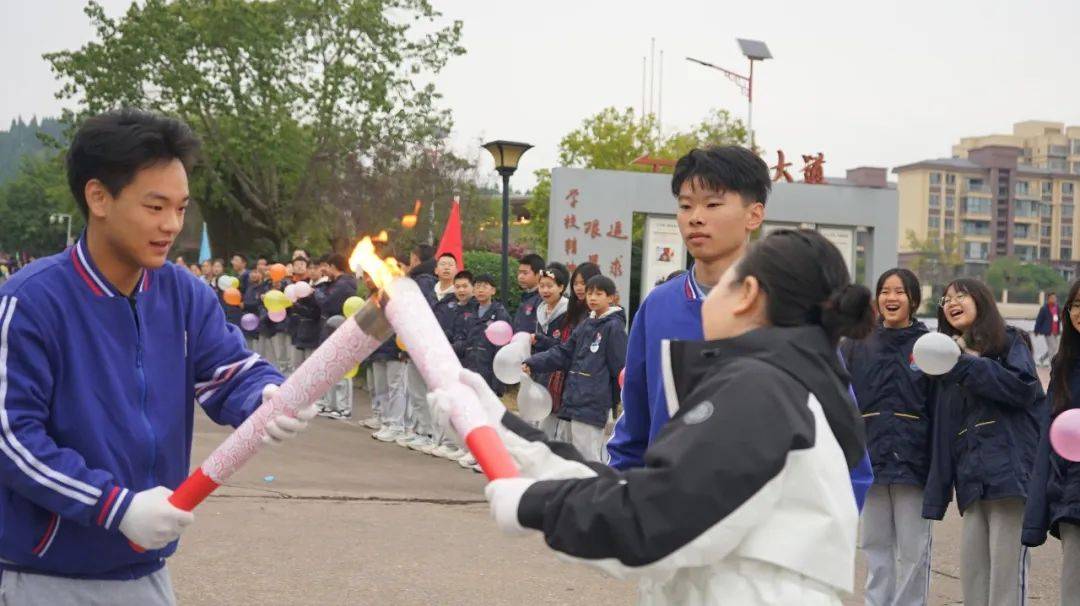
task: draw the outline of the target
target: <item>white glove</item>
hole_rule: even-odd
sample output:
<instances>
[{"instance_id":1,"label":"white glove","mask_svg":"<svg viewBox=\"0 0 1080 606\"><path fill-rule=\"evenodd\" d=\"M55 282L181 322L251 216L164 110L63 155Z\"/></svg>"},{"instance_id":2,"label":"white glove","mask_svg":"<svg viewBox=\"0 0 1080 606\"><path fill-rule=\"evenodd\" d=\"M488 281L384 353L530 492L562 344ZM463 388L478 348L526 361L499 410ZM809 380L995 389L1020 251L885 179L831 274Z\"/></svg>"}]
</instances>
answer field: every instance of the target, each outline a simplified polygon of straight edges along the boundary
<instances>
[{"instance_id":1,"label":"white glove","mask_svg":"<svg viewBox=\"0 0 1080 606\"><path fill-rule=\"evenodd\" d=\"M522 536L528 533L530 529L521 526L518 515L518 511L521 498L526 491L536 480L526 478L496 479L485 486L485 497L489 501L491 514L500 530L506 534L514 536Z\"/></svg>"},{"instance_id":2,"label":"white glove","mask_svg":"<svg viewBox=\"0 0 1080 606\"><path fill-rule=\"evenodd\" d=\"M262 439L265 444L278 445L291 438L307 428L310 420L316 415L317 410L314 404L299 411L295 418L284 414L279 415L271 419L266 426L266 432ZM278 385L268 384L263 391L263 402L270 400L279 389Z\"/></svg>"},{"instance_id":3,"label":"white glove","mask_svg":"<svg viewBox=\"0 0 1080 606\"><path fill-rule=\"evenodd\" d=\"M475 392L484 421L497 429L501 428L501 420L507 409L495 394L482 376L474 372L462 368L458 378L463 385ZM450 435L459 446L464 446L462 437L458 435L450 420L457 407L464 404L459 402L445 389L437 389L428 393L427 398L433 421L443 429L444 433Z\"/></svg>"},{"instance_id":4,"label":"white glove","mask_svg":"<svg viewBox=\"0 0 1080 606\"><path fill-rule=\"evenodd\" d=\"M139 492L135 495L119 526L119 530L133 543L147 550L161 549L179 538L184 529L194 521L194 515L190 512L184 511L175 507L167 500L173 491L163 486L157 487Z\"/></svg>"}]
</instances>

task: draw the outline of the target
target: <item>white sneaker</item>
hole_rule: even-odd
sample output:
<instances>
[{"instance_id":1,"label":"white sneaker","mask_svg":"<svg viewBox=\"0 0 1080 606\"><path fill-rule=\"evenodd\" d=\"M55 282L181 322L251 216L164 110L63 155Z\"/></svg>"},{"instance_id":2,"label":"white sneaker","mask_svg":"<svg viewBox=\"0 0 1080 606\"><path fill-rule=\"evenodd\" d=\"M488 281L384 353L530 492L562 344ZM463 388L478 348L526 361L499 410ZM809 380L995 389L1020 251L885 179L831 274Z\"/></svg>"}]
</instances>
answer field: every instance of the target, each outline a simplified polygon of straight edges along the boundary
<instances>
[{"instance_id":1,"label":"white sneaker","mask_svg":"<svg viewBox=\"0 0 1080 606\"><path fill-rule=\"evenodd\" d=\"M482 467L478 465L480 464L476 464L471 467L472 470L477 473L483 473Z\"/></svg>"},{"instance_id":2,"label":"white sneaker","mask_svg":"<svg viewBox=\"0 0 1080 606\"><path fill-rule=\"evenodd\" d=\"M458 460L458 464L462 467L468 469L477 464L477 460L470 452L465 455Z\"/></svg>"},{"instance_id":3,"label":"white sneaker","mask_svg":"<svg viewBox=\"0 0 1080 606\"><path fill-rule=\"evenodd\" d=\"M419 435L415 439L408 443L407 447L415 451L424 452L424 447L429 446L433 446L433 443L427 436Z\"/></svg>"},{"instance_id":4,"label":"white sneaker","mask_svg":"<svg viewBox=\"0 0 1080 606\"><path fill-rule=\"evenodd\" d=\"M407 447L408 443L420 436L410 431L407 431L395 440L396 444L403 447Z\"/></svg>"},{"instance_id":5,"label":"white sneaker","mask_svg":"<svg viewBox=\"0 0 1080 606\"><path fill-rule=\"evenodd\" d=\"M428 443L415 449L420 452L431 455L439 446L436 442L429 440Z\"/></svg>"},{"instance_id":6,"label":"white sneaker","mask_svg":"<svg viewBox=\"0 0 1080 606\"><path fill-rule=\"evenodd\" d=\"M389 426L385 425L381 425L378 429L371 434L373 439L378 439L377 435L378 436L384 434L389 430Z\"/></svg>"},{"instance_id":7,"label":"white sneaker","mask_svg":"<svg viewBox=\"0 0 1080 606\"><path fill-rule=\"evenodd\" d=\"M455 448L448 445L442 445L432 451L431 454L434 456L449 459L450 454L456 451Z\"/></svg>"},{"instance_id":8,"label":"white sneaker","mask_svg":"<svg viewBox=\"0 0 1080 606\"><path fill-rule=\"evenodd\" d=\"M370 429L375 430L381 429L382 425L377 417L372 417L359 422L361 425Z\"/></svg>"},{"instance_id":9,"label":"white sneaker","mask_svg":"<svg viewBox=\"0 0 1080 606\"><path fill-rule=\"evenodd\" d=\"M455 450L449 454L447 458L452 460L457 461L468 454L467 451L455 446Z\"/></svg>"},{"instance_id":10,"label":"white sneaker","mask_svg":"<svg viewBox=\"0 0 1080 606\"><path fill-rule=\"evenodd\" d=\"M384 432L380 432L373 436L377 440L388 443L393 442L405 435L404 431L400 429L389 428Z\"/></svg>"}]
</instances>

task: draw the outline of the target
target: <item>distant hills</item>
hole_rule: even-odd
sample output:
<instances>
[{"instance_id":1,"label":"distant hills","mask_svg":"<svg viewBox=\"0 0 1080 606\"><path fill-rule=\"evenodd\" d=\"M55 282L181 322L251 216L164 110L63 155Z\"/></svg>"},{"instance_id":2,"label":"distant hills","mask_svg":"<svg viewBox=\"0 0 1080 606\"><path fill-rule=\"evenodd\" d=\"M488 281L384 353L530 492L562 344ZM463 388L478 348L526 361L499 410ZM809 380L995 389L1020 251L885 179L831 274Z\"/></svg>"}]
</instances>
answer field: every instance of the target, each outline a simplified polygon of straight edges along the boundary
<instances>
[{"instance_id":1,"label":"distant hills","mask_svg":"<svg viewBox=\"0 0 1080 606\"><path fill-rule=\"evenodd\" d=\"M43 153L46 148L38 133L63 141L64 126L57 119L45 118L40 121L35 117L26 123L21 117L12 121L7 131L0 131L0 185L11 178L18 172L22 158L27 155Z\"/></svg>"}]
</instances>

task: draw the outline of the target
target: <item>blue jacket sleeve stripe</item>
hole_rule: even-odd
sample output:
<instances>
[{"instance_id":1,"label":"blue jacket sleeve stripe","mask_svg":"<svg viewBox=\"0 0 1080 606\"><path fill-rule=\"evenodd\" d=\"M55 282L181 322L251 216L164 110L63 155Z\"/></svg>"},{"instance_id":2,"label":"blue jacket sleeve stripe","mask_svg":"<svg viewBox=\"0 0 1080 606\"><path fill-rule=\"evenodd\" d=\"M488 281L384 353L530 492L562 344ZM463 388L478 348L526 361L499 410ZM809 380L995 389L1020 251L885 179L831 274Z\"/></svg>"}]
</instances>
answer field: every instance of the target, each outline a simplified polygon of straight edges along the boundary
<instances>
[{"instance_id":1,"label":"blue jacket sleeve stripe","mask_svg":"<svg viewBox=\"0 0 1080 606\"><path fill-rule=\"evenodd\" d=\"M213 374L214 378L209 381L196 384L196 392L197 400L200 404L204 403L216 393L217 389L234 378L238 377L251 368L259 359L258 354L253 354L246 358L230 364L222 366L215 370Z\"/></svg>"},{"instance_id":2,"label":"blue jacket sleeve stripe","mask_svg":"<svg viewBox=\"0 0 1080 606\"><path fill-rule=\"evenodd\" d=\"M19 442L10 425L6 407L8 384L8 336L11 323L17 307L17 299L13 297L0 299L0 427L2 434L0 441L0 449L9 458L28 476L38 483L70 498L90 506L95 505L101 495L100 489L73 478L47 466L39 460Z\"/></svg>"}]
</instances>

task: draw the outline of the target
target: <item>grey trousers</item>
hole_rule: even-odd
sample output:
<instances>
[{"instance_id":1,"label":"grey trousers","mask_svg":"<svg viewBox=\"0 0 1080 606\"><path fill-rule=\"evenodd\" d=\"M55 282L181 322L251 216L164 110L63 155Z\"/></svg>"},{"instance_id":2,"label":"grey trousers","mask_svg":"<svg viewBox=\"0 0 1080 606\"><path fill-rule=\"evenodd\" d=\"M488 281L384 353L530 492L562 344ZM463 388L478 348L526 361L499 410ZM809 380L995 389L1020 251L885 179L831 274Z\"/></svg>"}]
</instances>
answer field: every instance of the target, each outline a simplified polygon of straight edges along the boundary
<instances>
[{"instance_id":1,"label":"grey trousers","mask_svg":"<svg viewBox=\"0 0 1080 606\"><path fill-rule=\"evenodd\" d=\"M1065 606L1080 606L1080 525L1068 523L1060 523L1059 528L1063 552L1060 594L1061 598L1060 605Z\"/></svg>"},{"instance_id":2,"label":"grey trousers","mask_svg":"<svg viewBox=\"0 0 1080 606\"><path fill-rule=\"evenodd\" d=\"M299 368L301 364L308 359L315 350L313 349L300 349L295 347L291 347L290 350L291 359L290 364L290 369L294 371Z\"/></svg>"},{"instance_id":3,"label":"grey trousers","mask_svg":"<svg viewBox=\"0 0 1080 606\"><path fill-rule=\"evenodd\" d=\"M1047 349L1045 356L1045 360L1048 364L1058 351L1060 335L1043 335L1043 339Z\"/></svg>"},{"instance_id":4,"label":"grey trousers","mask_svg":"<svg viewBox=\"0 0 1080 606\"><path fill-rule=\"evenodd\" d=\"M175 606L176 602L170 577L167 568L163 568L154 573L135 580L85 580L9 571L0 572L0 606Z\"/></svg>"},{"instance_id":5,"label":"grey trousers","mask_svg":"<svg viewBox=\"0 0 1080 606\"><path fill-rule=\"evenodd\" d=\"M604 430L585 423L558 419L555 429L555 440L572 444L578 450L586 461L603 462L605 447Z\"/></svg>"},{"instance_id":6,"label":"grey trousers","mask_svg":"<svg viewBox=\"0 0 1080 606\"><path fill-rule=\"evenodd\" d=\"M427 401L428 387L414 362L410 360L406 365L407 419L406 427L421 435L430 437L432 433L432 425L431 416Z\"/></svg>"},{"instance_id":7,"label":"grey trousers","mask_svg":"<svg viewBox=\"0 0 1080 606\"><path fill-rule=\"evenodd\" d=\"M404 363L395 360L377 361L372 363L375 392L375 398L379 403L378 408L381 422L395 430L403 431L405 424L405 375Z\"/></svg>"},{"instance_id":8,"label":"grey trousers","mask_svg":"<svg viewBox=\"0 0 1080 606\"><path fill-rule=\"evenodd\" d=\"M867 560L868 570L865 593L865 606L924 606L927 602L930 573L932 533L932 522L921 517L924 488L907 485L874 485L870 486L861 517L860 546Z\"/></svg>"},{"instance_id":9,"label":"grey trousers","mask_svg":"<svg viewBox=\"0 0 1080 606\"><path fill-rule=\"evenodd\" d=\"M274 366L285 376L291 371L291 358L290 351L291 347L290 338L287 333L281 333L268 337L263 337L264 343L264 350L263 357Z\"/></svg>"},{"instance_id":10,"label":"grey trousers","mask_svg":"<svg viewBox=\"0 0 1080 606\"><path fill-rule=\"evenodd\" d=\"M961 555L961 579L965 606L1021 606L1026 603L1026 586L1030 560L1027 548L1020 543L1024 508L1024 500L1017 497L993 500L980 500L971 505L963 516Z\"/></svg>"}]
</instances>

